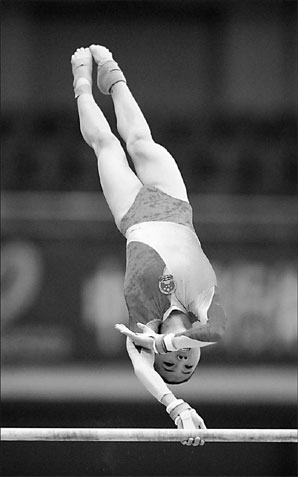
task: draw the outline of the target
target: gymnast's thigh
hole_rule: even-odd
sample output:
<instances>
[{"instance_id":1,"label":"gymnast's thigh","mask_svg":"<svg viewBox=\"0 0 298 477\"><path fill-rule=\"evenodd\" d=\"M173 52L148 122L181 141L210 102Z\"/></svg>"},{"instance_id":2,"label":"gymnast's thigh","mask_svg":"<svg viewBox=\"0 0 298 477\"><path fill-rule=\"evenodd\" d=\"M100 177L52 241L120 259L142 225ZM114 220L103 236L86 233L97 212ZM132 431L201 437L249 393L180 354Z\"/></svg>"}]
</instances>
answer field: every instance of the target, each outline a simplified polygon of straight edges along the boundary
<instances>
[{"instance_id":1,"label":"gymnast's thigh","mask_svg":"<svg viewBox=\"0 0 298 477\"><path fill-rule=\"evenodd\" d=\"M181 173L174 158L164 147L150 139L140 139L128 148L128 151L133 161L137 175L142 183L146 185L158 187L164 192L172 196L185 201L188 201L187 192Z\"/></svg>"},{"instance_id":2,"label":"gymnast's thigh","mask_svg":"<svg viewBox=\"0 0 298 477\"><path fill-rule=\"evenodd\" d=\"M130 208L143 185L141 181L129 166L124 150L116 141L115 143L106 147L101 147L100 151L96 154L98 159L98 170L100 181L105 198L110 209L113 215L118 228L123 217Z\"/></svg>"}]
</instances>

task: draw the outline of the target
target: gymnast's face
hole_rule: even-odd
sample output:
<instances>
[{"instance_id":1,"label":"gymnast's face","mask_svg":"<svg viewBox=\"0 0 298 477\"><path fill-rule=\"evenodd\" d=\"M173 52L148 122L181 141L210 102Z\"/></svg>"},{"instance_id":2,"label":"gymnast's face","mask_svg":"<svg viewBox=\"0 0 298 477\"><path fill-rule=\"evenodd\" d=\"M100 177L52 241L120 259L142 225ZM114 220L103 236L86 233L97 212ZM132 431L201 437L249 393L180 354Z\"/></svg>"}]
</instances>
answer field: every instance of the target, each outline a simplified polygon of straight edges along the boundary
<instances>
[{"instance_id":1,"label":"gymnast's face","mask_svg":"<svg viewBox=\"0 0 298 477\"><path fill-rule=\"evenodd\" d=\"M188 380L194 372L197 366L200 359L200 348L195 348L191 349L183 349L176 351L158 355L155 356L155 362L154 366L156 370L164 380L167 384L178 384Z\"/></svg>"}]
</instances>

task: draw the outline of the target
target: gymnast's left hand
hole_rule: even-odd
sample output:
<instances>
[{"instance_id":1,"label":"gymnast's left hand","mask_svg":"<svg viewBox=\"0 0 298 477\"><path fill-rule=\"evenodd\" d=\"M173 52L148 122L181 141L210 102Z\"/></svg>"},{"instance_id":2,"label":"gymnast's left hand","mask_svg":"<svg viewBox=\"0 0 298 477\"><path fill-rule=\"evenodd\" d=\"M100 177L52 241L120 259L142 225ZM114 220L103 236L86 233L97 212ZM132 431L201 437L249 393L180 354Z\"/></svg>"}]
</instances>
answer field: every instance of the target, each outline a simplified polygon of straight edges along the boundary
<instances>
[{"instance_id":1,"label":"gymnast's left hand","mask_svg":"<svg viewBox=\"0 0 298 477\"><path fill-rule=\"evenodd\" d=\"M137 323L138 327L142 330L142 333L136 333L132 331L123 324L115 324L115 328L123 334L130 338L136 346L139 346L150 350L154 350L154 342L158 334L154 332L151 328L141 323Z\"/></svg>"}]
</instances>

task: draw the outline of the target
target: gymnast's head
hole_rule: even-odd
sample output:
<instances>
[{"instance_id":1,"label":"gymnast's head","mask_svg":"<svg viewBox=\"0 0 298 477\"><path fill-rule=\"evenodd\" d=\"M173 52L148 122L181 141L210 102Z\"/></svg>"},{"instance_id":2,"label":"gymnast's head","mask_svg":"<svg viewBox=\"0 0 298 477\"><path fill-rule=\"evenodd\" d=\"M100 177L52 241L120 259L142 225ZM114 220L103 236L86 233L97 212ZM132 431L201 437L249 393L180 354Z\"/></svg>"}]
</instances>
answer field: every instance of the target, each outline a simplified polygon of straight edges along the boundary
<instances>
[{"instance_id":1,"label":"gymnast's head","mask_svg":"<svg viewBox=\"0 0 298 477\"><path fill-rule=\"evenodd\" d=\"M197 366L200 359L200 348L194 348L192 349L182 349L177 351L169 352L165 354L160 354L155 356L154 368L160 375L167 384L180 384L184 383L189 380L192 376Z\"/></svg>"},{"instance_id":2,"label":"gymnast's head","mask_svg":"<svg viewBox=\"0 0 298 477\"><path fill-rule=\"evenodd\" d=\"M189 349L183 349L176 351L169 352L165 354L159 354L155 356L154 368L160 375L167 384L181 384L189 380L193 374L199 362L201 353L199 348L193 348ZM179 311L175 310L170 315L161 325L159 331L161 334L174 333L178 333L192 327L192 323L188 315Z\"/></svg>"}]
</instances>

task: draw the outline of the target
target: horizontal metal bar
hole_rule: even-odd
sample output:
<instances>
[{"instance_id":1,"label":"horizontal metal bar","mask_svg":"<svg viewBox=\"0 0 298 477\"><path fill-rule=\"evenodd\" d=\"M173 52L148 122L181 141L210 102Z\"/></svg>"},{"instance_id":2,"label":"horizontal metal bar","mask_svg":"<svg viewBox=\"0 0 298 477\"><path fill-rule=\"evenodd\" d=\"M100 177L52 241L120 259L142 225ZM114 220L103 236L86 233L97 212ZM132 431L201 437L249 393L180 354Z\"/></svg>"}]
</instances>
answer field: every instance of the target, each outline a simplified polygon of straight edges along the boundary
<instances>
[{"instance_id":1,"label":"horizontal metal bar","mask_svg":"<svg viewBox=\"0 0 298 477\"><path fill-rule=\"evenodd\" d=\"M198 429L194 430L141 428L1 428L1 440L6 441L135 441L139 442L152 441L159 442L163 441L168 442L175 442L190 438L200 437L207 442L297 442L297 430L293 429L212 429L204 430Z\"/></svg>"}]
</instances>

